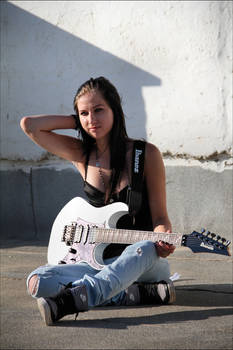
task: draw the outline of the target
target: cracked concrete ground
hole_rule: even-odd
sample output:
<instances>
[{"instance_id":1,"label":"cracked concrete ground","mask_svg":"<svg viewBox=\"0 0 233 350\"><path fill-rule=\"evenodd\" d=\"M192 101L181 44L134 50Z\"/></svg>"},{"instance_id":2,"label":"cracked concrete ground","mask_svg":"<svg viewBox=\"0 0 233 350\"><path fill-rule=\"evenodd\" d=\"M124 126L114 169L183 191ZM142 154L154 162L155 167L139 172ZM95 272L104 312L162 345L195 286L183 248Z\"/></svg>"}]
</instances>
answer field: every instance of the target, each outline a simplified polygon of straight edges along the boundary
<instances>
[{"instance_id":1,"label":"cracked concrete ground","mask_svg":"<svg viewBox=\"0 0 233 350\"><path fill-rule=\"evenodd\" d=\"M100 307L79 315L75 322L73 315L66 317L51 327L46 327L42 321L37 306L36 301L27 294L25 285L27 274L36 267L46 263L47 248L42 242L18 242L10 241L2 243L1 250L1 349L222 349L232 349L232 303L233 299L232 288L232 258L213 254L194 254L186 248L178 248L173 255L169 257L172 273L178 272L181 276L179 280L175 282L177 299L174 305L138 307Z\"/></svg>"}]
</instances>

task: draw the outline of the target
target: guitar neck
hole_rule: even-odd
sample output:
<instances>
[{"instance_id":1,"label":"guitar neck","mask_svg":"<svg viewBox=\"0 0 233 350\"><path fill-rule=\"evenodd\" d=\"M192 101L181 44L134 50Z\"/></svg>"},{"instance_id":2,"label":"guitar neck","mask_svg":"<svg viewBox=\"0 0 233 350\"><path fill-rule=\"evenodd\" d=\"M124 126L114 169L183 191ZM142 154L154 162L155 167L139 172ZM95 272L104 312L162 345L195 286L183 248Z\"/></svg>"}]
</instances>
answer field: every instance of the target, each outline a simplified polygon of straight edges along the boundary
<instances>
[{"instance_id":1,"label":"guitar neck","mask_svg":"<svg viewBox=\"0 0 233 350\"><path fill-rule=\"evenodd\" d=\"M126 230L125 229L99 228L95 227L91 229L90 233L93 241L97 243L109 243L128 244L132 244L142 240L149 240L153 242L162 241L178 246L182 245L182 240L183 234L179 233L160 233L148 231Z\"/></svg>"}]
</instances>

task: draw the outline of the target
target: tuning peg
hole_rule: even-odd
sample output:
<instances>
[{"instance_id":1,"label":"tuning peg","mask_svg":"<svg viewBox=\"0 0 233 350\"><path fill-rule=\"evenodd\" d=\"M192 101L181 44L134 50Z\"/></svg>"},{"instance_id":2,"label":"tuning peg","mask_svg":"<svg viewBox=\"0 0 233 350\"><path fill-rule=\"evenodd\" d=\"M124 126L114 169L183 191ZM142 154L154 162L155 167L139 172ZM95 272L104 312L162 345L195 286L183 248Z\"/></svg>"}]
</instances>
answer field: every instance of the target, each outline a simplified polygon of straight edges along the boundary
<instances>
[{"instance_id":1,"label":"tuning peg","mask_svg":"<svg viewBox=\"0 0 233 350\"><path fill-rule=\"evenodd\" d=\"M223 237L221 237L222 244L226 245L224 246L226 247L232 242L228 240L227 240Z\"/></svg>"},{"instance_id":2,"label":"tuning peg","mask_svg":"<svg viewBox=\"0 0 233 350\"><path fill-rule=\"evenodd\" d=\"M201 230L201 233L204 233L205 231L205 229L203 227Z\"/></svg>"},{"instance_id":3,"label":"tuning peg","mask_svg":"<svg viewBox=\"0 0 233 350\"><path fill-rule=\"evenodd\" d=\"M206 234L206 236L210 235L210 231L207 231Z\"/></svg>"},{"instance_id":4,"label":"tuning peg","mask_svg":"<svg viewBox=\"0 0 233 350\"><path fill-rule=\"evenodd\" d=\"M216 238L218 240L222 239L221 238L221 236L217 235Z\"/></svg>"},{"instance_id":5,"label":"tuning peg","mask_svg":"<svg viewBox=\"0 0 233 350\"><path fill-rule=\"evenodd\" d=\"M196 231L193 231L192 233L195 237L199 237L200 233Z\"/></svg>"},{"instance_id":6,"label":"tuning peg","mask_svg":"<svg viewBox=\"0 0 233 350\"><path fill-rule=\"evenodd\" d=\"M211 235L212 239L215 238L216 234L214 233L209 234Z\"/></svg>"}]
</instances>

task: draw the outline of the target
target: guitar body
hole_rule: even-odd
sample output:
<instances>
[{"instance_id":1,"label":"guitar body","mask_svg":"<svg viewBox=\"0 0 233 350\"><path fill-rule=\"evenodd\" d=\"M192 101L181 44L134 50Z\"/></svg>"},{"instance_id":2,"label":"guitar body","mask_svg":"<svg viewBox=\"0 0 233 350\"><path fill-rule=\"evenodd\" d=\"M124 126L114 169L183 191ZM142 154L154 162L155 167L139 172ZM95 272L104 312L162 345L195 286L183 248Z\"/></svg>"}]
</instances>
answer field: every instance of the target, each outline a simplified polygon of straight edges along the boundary
<instances>
[{"instance_id":1,"label":"guitar body","mask_svg":"<svg viewBox=\"0 0 233 350\"><path fill-rule=\"evenodd\" d=\"M62 239L62 235L64 231L64 226L73 222L77 227L80 225L88 229L92 227L109 228L115 228L119 219L124 215L128 214L128 207L125 203L117 202L103 207L97 208L92 206L82 198L78 197L75 197L64 206L57 216L53 224L50 237L48 249L48 264L59 264L62 260L62 263L71 263L86 262L94 268L98 270L102 269L104 265L103 258L103 253L109 243L90 243L88 242L86 233L82 235L80 242L72 242L71 250ZM76 251L74 254L69 250Z\"/></svg>"}]
</instances>

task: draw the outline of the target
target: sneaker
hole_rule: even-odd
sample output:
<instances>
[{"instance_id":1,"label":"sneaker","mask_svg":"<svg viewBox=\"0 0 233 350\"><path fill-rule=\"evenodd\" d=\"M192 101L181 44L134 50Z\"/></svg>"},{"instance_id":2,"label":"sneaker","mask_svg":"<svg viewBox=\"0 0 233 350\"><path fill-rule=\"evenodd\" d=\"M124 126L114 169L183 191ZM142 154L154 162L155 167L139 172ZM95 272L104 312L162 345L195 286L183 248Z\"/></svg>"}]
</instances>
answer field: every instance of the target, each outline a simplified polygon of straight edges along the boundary
<instances>
[{"instance_id":1,"label":"sneaker","mask_svg":"<svg viewBox=\"0 0 233 350\"><path fill-rule=\"evenodd\" d=\"M140 303L140 295L139 288L137 283L134 283L125 290L125 294L123 299L121 303L121 305L130 306L139 305Z\"/></svg>"},{"instance_id":2,"label":"sneaker","mask_svg":"<svg viewBox=\"0 0 233 350\"><path fill-rule=\"evenodd\" d=\"M87 299L87 295L85 286L78 286L74 288L66 288L60 291L56 296L52 297L38 298L37 302L40 313L46 325L49 326L51 325L63 317L67 315L77 313L88 310Z\"/></svg>"},{"instance_id":3,"label":"sneaker","mask_svg":"<svg viewBox=\"0 0 233 350\"><path fill-rule=\"evenodd\" d=\"M171 304L175 302L176 298L175 289L174 285L172 281L167 282L165 281L159 281L161 282L153 283L140 283L138 284L140 296L140 304Z\"/></svg>"}]
</instances>

